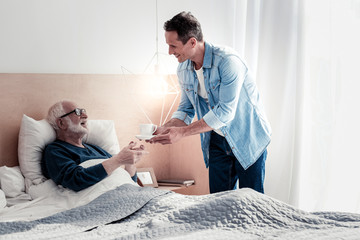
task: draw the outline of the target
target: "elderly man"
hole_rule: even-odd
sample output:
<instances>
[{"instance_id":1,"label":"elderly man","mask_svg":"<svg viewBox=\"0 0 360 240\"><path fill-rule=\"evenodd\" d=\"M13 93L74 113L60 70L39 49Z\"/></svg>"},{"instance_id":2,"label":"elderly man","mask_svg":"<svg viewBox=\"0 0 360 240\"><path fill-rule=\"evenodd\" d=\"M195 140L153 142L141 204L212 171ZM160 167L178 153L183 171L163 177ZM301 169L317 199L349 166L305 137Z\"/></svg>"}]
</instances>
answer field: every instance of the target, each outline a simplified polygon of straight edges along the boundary
<instances>
[{"instance_id":1,"label":"elderly man","mask_svg":"<svg viewBox=\"0 0 360 240\"><path fill-rule=\"evenodd\" d=\"M88 132L87 125L87 115L85 109L79 108L75 103L68 101L62 101L53 105L49 110L47 118L48 121L56 131L56 140L45 148L42 161L42 170L45 177L50 178L57 184L75 191L79 191L95 184L109 175L116 169L124 164L127 171L135 182L137 177L135 163L141 159L142 155L146 153L143 144L136 148L136 143L132 142L121 150L117 155L112 156L103 149L97 146L83 143L82 140L84 136ZM106 159L101 163L88 168L79 167L81 163L91 159Z\"/></svg>"}]
</instances>

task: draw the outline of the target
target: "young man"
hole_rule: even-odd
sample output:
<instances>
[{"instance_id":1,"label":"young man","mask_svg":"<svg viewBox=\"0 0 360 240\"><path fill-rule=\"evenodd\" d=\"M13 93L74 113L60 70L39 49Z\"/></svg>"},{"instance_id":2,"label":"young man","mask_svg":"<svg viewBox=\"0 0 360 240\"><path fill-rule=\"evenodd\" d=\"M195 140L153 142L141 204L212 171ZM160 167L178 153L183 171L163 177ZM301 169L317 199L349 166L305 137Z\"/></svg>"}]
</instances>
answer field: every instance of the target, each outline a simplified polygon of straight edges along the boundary
<instances>
[{"instance_id":1,"label":"young man","mask_svg":"<svg viewBox=\"0 0 360 240\"><path fill-rule=\"evenodd\" d=\"M134 181L136 182L136 168L135 163L141 159L142 155L146 153L143 145L137 148L135 143L131 142L128 146L124 147L117 155L113 156L98 146L82 143L83 136L88 133L87 124L87 115L85 109L78 108L75 103L67 101L63 101L55 104L49 109L47 120L56 131L57 139L52 143L46 146L43 156L42 163L42 170L45 177L50 178L57 184L75 191L79 191L93 185L112 173L116 169L122 165L125 165L125 170L127 170ZM91 167L85 168L78 166L83 162L92 159L107 159L101 163Z\"/></svg>"},{"instance_id":2,"label":"young man","mask_svg":"<svg viewBox=\"0 0 360 240\"><path fill-rule=\"evenodd\" d=\"M201 134L201 144L206 167L209 167L209 184L211 193L234 189L237 180L239 180L239 188L248 187L262 193L264 192L263 184L265 173L265 162L267 155L267 147L270 142L271 129L259 98L259 94L253 78L243 60L232 49L219 47L204 41L200 24L192 14L187 12L181 12L168 21L164 25L166 42L169 46L169 54L175 56L179 63L177 73L181 89L181 99L177 110L173 115L171 120L155 132L156 136L148 142L153 143L169 144L174 143L187 136L197 134ZM199 121L192 122L196 112Z\"/></svg>"}]
</instances>

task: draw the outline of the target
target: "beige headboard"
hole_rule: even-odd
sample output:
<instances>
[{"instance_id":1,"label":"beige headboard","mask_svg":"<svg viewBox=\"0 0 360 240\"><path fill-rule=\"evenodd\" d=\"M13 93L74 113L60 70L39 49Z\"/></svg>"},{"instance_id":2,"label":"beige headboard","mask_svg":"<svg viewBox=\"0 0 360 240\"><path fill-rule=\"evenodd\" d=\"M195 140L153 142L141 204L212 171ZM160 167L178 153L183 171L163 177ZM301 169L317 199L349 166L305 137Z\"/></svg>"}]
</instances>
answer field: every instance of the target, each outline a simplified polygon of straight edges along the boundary
<instances>
[{"instance_id":1,"label":"beige headboard","mask_svg":"<svg viewBox=\"0 0 360 240\"><path fill-rule=\"evenodd\" d=\"M74 101L81 107L86 108L89 119L105 119L114 120L120 145L124 146L133 140L137 141L135 135L139 133L138 124L148 121L141 109L143 109L155 124L159 124L163 105L163 99L147 93L154 85L151 77L143 75L62 74L0 74L0 89L1 93L0 102L0 166L6 165L10 167L18 165L17 148L20 125L23 113L37 120L43 119L46 115L49 107L56 102L64 99ZM197 187L191 190L196 194L207 193L207 171L204 165L200 145L199 136L193 136L185 139L175 145L153 145L144 143L150 153L139 163L138 167L153 167L158 178L179 177L199 179ZM166 98L164 116L170 108L175 95L170 95ZM172 81L177 77L171 76ZM172 111L176 109L177 104Z\"/></svg>"},{"instance_id":2,"label":"beige headboard","mask_svg":"<svg viewBox=\"0 0 360 240\"><path fill-rule=\"evenodd\" d=\"M145 109L151 120L158 124L162 105L158 103L159 99L149 99L145 92L149 81L146 75L110 75L54 74L0 74L0 87L1 91L0 106L0 166L4 165L11 166L18 165L17 154L17 145L19 129L23 113L37 120L43 119L46 115L49 107L56 102L65 99L74 101L83 107L87 109L89 119L107 119L114 120L118 135L120 145L123 146L132 140L136 140L134 136L139 132L137 124L148 121L141 109Z\"/></svg>"}]
</instances>

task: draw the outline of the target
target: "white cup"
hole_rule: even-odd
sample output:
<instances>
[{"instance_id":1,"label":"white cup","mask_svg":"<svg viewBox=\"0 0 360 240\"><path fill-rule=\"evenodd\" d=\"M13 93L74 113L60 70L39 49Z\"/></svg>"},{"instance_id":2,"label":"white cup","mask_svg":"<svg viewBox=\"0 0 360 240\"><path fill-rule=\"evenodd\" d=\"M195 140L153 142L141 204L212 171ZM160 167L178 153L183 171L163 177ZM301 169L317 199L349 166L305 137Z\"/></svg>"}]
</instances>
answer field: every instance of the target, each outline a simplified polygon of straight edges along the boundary
<instances>
[{"instance_id":1,"label":"white cup","mask_svg":"<svg viewBox=\"0 0 360 240\"><path fill-rule=\"evenodd\" d=\"M140 124L140 134L143 136L149 136L153 135L153 134L157 129L157 125L153 124Z\"/></svg>"}]
</instances>

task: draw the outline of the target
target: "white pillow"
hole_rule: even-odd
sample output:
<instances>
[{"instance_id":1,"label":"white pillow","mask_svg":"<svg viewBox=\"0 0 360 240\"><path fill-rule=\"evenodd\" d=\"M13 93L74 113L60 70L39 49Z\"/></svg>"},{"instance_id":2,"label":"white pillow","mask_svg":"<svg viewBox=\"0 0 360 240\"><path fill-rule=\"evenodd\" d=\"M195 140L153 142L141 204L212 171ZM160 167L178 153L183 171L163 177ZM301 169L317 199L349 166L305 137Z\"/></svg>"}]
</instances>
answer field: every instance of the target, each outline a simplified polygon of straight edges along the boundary
<instances>
[{"instance_id":1,"label":"white pillow","mask_svg":"<svg viewBox=\"0 0 360 240\"><path fill-rule=\"evenodd\" d=\"M84 142L87 143L99 146L108 152L112 155L119 153L120 149L117 136L116 134L114 122L111 120L89 120L87 121L89 132L85 137L84 135Z\"/></svg>"},{"instance_id":2,"label":"white pillow","mask_svg":"<svg viewBox=\"0 0 360 240\"><path fill-rule=\"evenodd\" d=\"M55 131L45 119L37 121L25 115L23 115L19 136L18 153L20 169L25 178L26 191L32 185L40 184L47 179L42 175L41 166L42 153L46 145L52 142L56 139L56 135ZM84 142L87 143L97 145L112 154L119 153L120 149L113 121L111 120L88 120L88 124L89 134L84 137Z\"/></svg>"},{"instance_id":3,"label":"white pillow","mask_svg":"<svg viewBox=\"0 0 360 240\"><path fill-rule=\"evenodd\" d=\"M47 180L39 184L34 184L28 187L30 188L27 189L28 194L30 195L32 199L35 199L40 197L49 195L50 194L55 191L59 190L62 187L57 185L56 184L53 180L49 179L47 179Z\"/></svg>"},{"instance_id":4,"label":"white pillow","mask_svg":"<svg viewBox=\"0 0 360 240\"><path fill-rule=\"evenodd\" d=\"M7 203L6 200L6 198L4 193L0 188L0 209L5 207Z\"/></svg>"},{"instance_id":5,"label":"white pillow","mask_svg":"<svg viewBox=\"0 0 360 240\"><path fill-rule=\"evenodd\" d=\"M16 197L24 193L25 189L24 178L20 171L20 170L19 166L13 167L2 166L1 168L0 166L0 184L1 188L4 192L7 197Z\"/></svg>"},{"instance_id":6,"label":"white pillow","mask_svg":"<svg viewBox=\"0 0 360 240\"><path fill-rule=\"evenodd\" d=\"M25 182L27 187L33 184L38 184L46 180L46 179L42 174L40 162L42 157L42 153L46 145L52 142L56 139L56 135L55 131L51 126L45 119L38 121L31 118L25 115L23 115L22 121L19 134L18 147L18 156L20 168L25 178Z\"/></svg>"}]
</instances>

